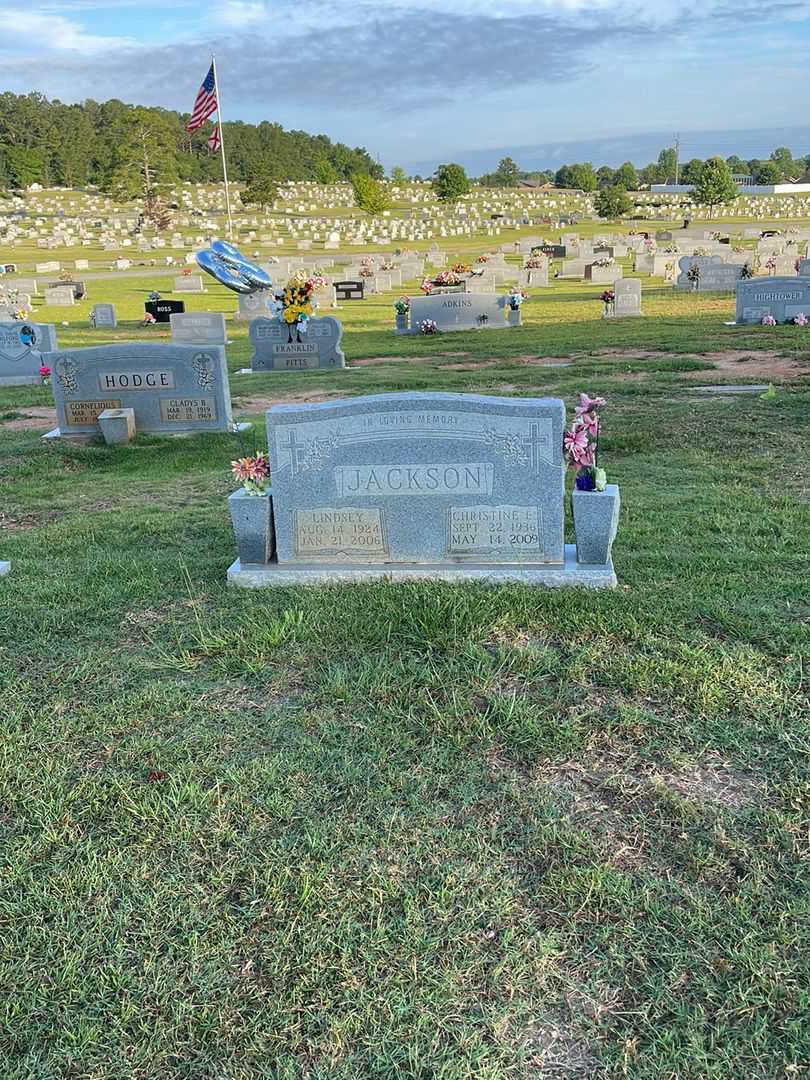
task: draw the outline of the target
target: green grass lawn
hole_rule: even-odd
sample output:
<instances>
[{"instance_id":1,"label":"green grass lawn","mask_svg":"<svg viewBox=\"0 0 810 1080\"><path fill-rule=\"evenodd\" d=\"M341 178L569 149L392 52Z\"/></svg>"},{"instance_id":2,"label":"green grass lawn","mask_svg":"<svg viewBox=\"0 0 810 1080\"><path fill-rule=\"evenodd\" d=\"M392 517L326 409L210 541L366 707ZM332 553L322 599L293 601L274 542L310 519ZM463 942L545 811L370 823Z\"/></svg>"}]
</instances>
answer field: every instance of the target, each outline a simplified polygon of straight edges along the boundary
<instances>
[{"instance_id":1,"label":"green grass lawn","mask_svg":"<svg viewBox=\"0 0 810 1080\"><path fill-rule=\"evenodd\" d=\"M255 416L261 442L261 399L422 389L561 396L573 407L579 389L606 395L604 462L623 493L622 523L614 554L621 587L602 593L420 584L242 592L225 588L225 570L235 556L225 499L238 437L140 438L129 448L41 442L48 418L14 426L48 406L48 389L0 390L0 558L12 559L13 574L0 582L0 984L0 1076L5 1080L388 1080L514 1080L533 1077L762 1078L802 1076L810 1064L808 789L810 650L810 501L808 490L810 339L800 328L732 328L733 297L682 296L645 282L645 319L601 321L597 287L562 283L531 293L523 329L404 339L391 334L393 295L342 308L349 371L231 377L237 412ZM73 322L59 331L60 346L169 336L135 326L151 281L97 283L87 304L36 314ZM125 323L116 334L80 328L92 301L114 300ZM700 395L697 385L773 382L776 398ZM188 308L233 311L235 299L212 283ZM249 358L245 326L235 326L228 364L233 372Z\"/></svg>"}]
</instances>

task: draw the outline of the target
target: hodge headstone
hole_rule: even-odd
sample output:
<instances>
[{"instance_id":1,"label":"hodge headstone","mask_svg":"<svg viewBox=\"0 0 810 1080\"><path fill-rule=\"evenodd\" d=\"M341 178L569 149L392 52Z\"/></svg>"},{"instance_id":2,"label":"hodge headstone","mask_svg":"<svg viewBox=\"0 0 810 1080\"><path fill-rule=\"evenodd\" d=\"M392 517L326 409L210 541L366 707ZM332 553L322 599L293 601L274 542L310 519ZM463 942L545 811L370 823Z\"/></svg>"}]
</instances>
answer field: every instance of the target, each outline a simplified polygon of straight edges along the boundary
<instances>
[{"instance_id":1,"label":"hodge headstone","mask_svg":"<svg viewBox=\"0 0 810 1080\"><path fill-rule=\"evenodd\" d=\"M97 433L99 413L109 409L134 409L137 432L173 433L199 431L226 431L232 429L231 405L225 352L222 347L205 347L128 343L45 353L44 360L52 370L52 380L59 427L57 433L63 435Z\"/></svg>"},{"instance_id":2,"label":"hodge headstone","mask_svg":"<svg viewBox=\"0 0 810 1080\"><path fill-rule=\"evenodd\" d=\"M256 371L280 371L345 368L345 357L340 348L343 329L341 323L330 315L322 318L308 319L306 333L278 319L256 318L250 322L249 335L254 351L251 361L251 370Z\"/></svg>"}]
</instances>

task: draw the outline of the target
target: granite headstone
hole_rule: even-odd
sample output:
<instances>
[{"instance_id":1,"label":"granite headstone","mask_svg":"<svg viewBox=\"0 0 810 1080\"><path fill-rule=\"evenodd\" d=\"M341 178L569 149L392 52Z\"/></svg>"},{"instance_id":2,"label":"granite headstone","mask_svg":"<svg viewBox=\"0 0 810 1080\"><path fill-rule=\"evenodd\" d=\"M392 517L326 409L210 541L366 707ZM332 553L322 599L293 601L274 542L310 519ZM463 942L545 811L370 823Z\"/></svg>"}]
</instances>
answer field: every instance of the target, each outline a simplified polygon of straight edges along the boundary
<instances>
[{"instance_id":1,"label":"granite headstone","mask_svg":"<svg viewBox=\"0 0 810 1080\"><path fill-rule=\"evenodd\" d=\"M225 351L222 347L125 343L125 344L57 351L43 354L45 362L51 368L59 435L97 433L100 412L110 409L134 409L137 432L159 432L226 431L232 428L231 405Z\"/></svg>"},{"instance_id":2,"label":"granite headstone","mask_svg":"<svg viewBox=\"0 0 810 1080\"><path fill-rule=\"evenodd\" d=\"M758 277L738 281L736 288L736 323L741 324L759 324L765 316L770 315L779 323L791 322L798 315L803 314L810 318L810 277Z\"/></svg>"},{"instance_id":3,"label":"granite headstone","mask_svg":"<svg viewBox=\"0 0 810 1080\"><path fill-rule=\"evenodd\" d=\"M49 365L43 359L43 353L49 352L57 348L55 325L19 321L1 322L0 324L0 386L27 385L37 385L41 383L40 368Z\"/></svg>"},{"instance_id":4,"label":"granite headstone","mask_svg":"<svg viewBox=\"0 0 810 1080\"><path fill-rule=\"evenodd\" d=\"M334 563L361 562L458 564L464 561L555 565L563 563L564 473L562 443L565 414L563 402L553 399L512 399L443 393L401 393L319 405L277 405L268 412L268 443L273 479L273 502L279 563Z\"/></svg>"},{"instance_id":5,"label":"granite headstone","mask_svg":"<svg viewBox=\"0 0 810 1080\"><path fill-rule=\"evenodd\" d=\"M256 371L283 371L345 368L345 357L340 347L343 330L342 323L330 316L308 319L305 332L280 320L261 317L250 321L249 335L254 351L251 360L251 370Z\"/></svg>"}]
</instances>

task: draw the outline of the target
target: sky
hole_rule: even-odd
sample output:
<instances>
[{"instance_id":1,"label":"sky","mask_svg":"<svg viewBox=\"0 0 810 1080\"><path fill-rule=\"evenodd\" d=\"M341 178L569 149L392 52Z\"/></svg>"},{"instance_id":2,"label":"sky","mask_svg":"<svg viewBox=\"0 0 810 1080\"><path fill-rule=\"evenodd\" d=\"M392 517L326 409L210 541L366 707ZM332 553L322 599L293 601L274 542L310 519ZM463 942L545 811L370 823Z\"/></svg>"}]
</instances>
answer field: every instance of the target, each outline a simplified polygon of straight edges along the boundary
<instances>
[{"instance_id":1,"label":"sky","mask_svg":"<svg viewBox=\"0 0 810 1080\"><path fill-rule=\"evenodd\" d=\"M510 153L524 169L552 167L577 159L616 165L627 159L645 165L680 132L683 159L710 155L766 156L776 145L788 145L798 156L810 153L808 102L810 95L810 4L805 0L367 0L102 0L0 0L0 90L37 91L66 102L111 99L189 111L213 50L217 57L224 119L269 120L367 149L385 165L428 174L439 162L458 161L477 173L495 168L500 157Z\"/></svg>"}]
</instances>

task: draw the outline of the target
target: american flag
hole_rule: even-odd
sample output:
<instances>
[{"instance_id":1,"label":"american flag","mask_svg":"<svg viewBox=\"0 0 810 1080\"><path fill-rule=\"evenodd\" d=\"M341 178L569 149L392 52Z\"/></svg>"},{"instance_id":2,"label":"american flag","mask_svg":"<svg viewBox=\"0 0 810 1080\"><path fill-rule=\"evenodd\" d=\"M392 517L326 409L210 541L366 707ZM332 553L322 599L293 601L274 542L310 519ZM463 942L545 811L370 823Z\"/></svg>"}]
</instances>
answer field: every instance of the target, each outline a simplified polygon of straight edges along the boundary
<instances>
[{"instance_id":1,"label":"american flag","mask_svg":"<svg viewBox=\"0 0 810 1080\"><path fill-rule=\"evenodd\" d=\"M221 146L221 136L219 123L217 123L212 133L207 142L208 149L213 153L218 151Z\"/></svg>"},{"instance_id":2,"label":"american flag","mask_svg":"<svg viewBox=\"0 0 810 1080\"><path fill-rule=\"evenodd\" d=\"M200 88L196 98L190 119L187 125L187 130L190 134L197 130L216 112L218 107L215 86L214 68L213 63L208 73Z\"/></svg>"}]
</instances>

